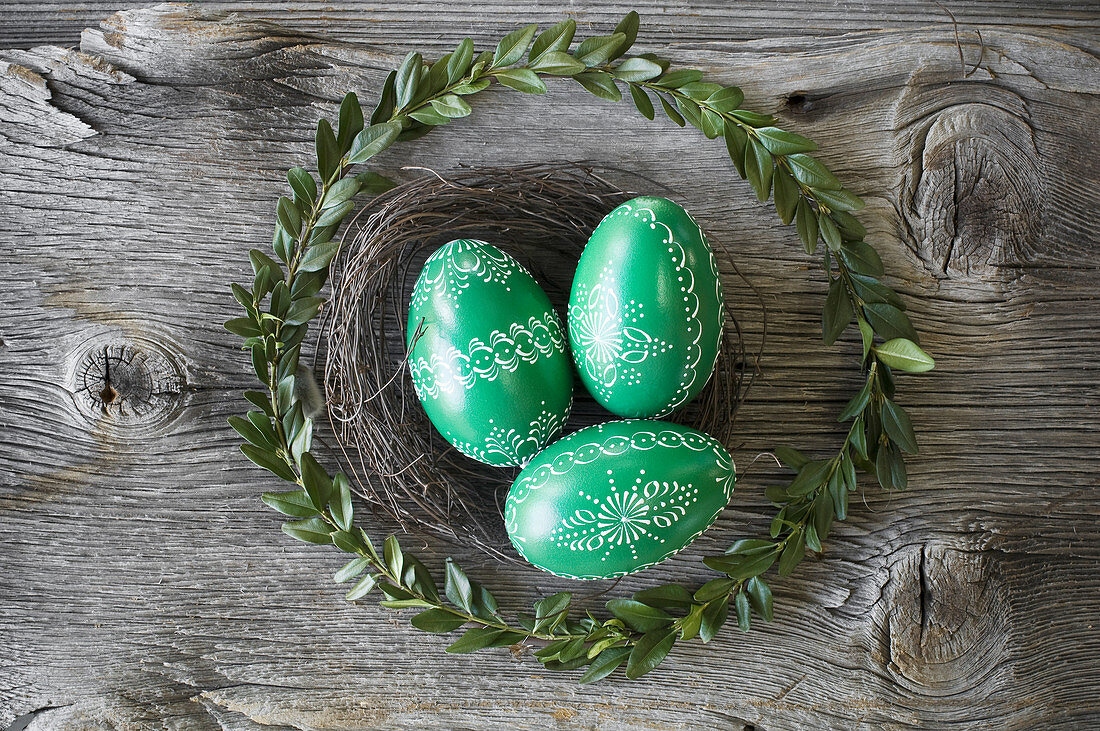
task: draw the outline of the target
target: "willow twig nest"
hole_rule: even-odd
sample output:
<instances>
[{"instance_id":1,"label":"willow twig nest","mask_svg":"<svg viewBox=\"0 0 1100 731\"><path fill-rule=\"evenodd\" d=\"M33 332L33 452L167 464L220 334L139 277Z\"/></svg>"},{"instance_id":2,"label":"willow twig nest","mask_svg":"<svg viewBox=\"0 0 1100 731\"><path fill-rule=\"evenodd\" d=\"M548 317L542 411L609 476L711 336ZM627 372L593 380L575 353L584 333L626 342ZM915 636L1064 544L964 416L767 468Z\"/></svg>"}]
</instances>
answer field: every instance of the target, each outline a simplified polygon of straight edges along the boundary
<instances>
[{"instance_id":1,"label":"willow twig nest","mask_svg":"<svg viewBox=\"0 0 1100 731\"><path fill-rule=\"evenodd\" d=\"M434 430L416 397L405 361L406 324L409 296L424 260L438 247L457 238L482 239L506 250L528 268L546 291L563 321L574 269L590 233L610 210L638 194L620 189L587 166L569 163L461 170L443 175L430 171L373 199L357 216L358 228L332 265L332 293L327 311L324 387L328 412L346 471L361 498L398 521L407 530L434 534L454 542L474 545L502 560L519 561L504 532L501 505L518 470L483 465L459 453ZM697 399L668 418L708 433L724 443L729 443L734 415L752 375L740 329L731 312L714 376ZM596 404L577 381L574 409L565 432L615 418ZM723 245L710 237L720 262L730 266Z\"/></svg>"}]
</instances>

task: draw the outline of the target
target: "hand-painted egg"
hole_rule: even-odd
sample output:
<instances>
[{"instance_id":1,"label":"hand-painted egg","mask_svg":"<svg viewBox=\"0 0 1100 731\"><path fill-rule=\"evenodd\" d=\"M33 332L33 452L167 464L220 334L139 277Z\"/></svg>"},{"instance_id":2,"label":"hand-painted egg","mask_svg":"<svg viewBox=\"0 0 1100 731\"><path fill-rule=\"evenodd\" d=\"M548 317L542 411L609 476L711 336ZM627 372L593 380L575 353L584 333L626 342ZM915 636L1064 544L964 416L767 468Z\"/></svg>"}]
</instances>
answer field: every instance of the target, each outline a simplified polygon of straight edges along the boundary
<instances>
[{"instance_id":1,"label":"hand-painted egg","mask_svg":"<svg viewBox=\"0 0 1100 731\"><path fill-rule=\"evenodd\" d=\"M438 249L424 264L411 297L408 324L409 365L414 388L431 422L452 445L467 456L492 465L522 465L555 437L566 422L572 405L573 379L564 330L544 291L520 263L500 249L480 241L456 240Z\"/></svg>"},{"instance_id":2,"label":"hand-painted egg","mask_svg":"<svg viewBox=\"0 0 1100 731\"><path fill-rule=\"evenodd\" d=\"M662 197L637 197L617 207L603 219L591 235L578 264L571 291L568 320L572 356L585 387L598 402L614 414L625 417L650 417L666 415L695 397L710 378L719 352L725 317L723 293L714 253L696 221L679 205Z\"/></svg>"},{"instance_id":3,"label":"hand-painted egg","mask_svg":"<svg viewBox=\"0 0 1100 731\"><path fill-rule=\"evenodd\" d=\"M537 455L515 479L505 503L505 523L511 541L519 553L535 566L557 575L581 579L600 579L627 575L656 564L688 545L715 521L730 498L736 478L732 457L716 439L692 429L667 422L651 420L624 420L588 427L559 440Z\"/></svg>"}]
</instances>

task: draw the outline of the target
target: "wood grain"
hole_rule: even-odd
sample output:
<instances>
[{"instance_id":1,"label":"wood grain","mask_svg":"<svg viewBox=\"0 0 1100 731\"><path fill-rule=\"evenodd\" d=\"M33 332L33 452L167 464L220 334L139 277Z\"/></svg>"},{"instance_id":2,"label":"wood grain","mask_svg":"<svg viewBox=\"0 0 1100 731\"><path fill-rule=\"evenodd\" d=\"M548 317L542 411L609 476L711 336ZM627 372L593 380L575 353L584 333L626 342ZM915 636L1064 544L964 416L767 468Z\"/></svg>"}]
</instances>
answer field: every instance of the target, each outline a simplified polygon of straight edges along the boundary
<instances>
[{"instance_id":1,"label":"wood grain","mask_svg":"<svg viewBox=\"0 0 1100 731\"><path fill-rule=\"evenodd\" d=\"M457 657L442 653L446 640L410 630L404 616L370 605L350 606L327 577L342 562L335 552L291 542L256 497L272 483L242 459L225 418L239 411L250 369L220 323L235 314L227 282L247 276L247 249L269 244L273 206L285 168L309 159L312 125L351 87L373 96L387 70L410 48L433 48L460 36L467 11L404 18L357 34L360 46L173 5L120 13L83 35L79 52L50 47L0 53L0 277L6 306L0 335L0 724L33 712L30 728L652 727L657 728L1083 728L1100 721L1100 608L1097 379L1100 155L1096 147L1100 61L1075 29L1086 15L1068 4L1062 29L1038 27L1059 6L1014 7L1013 23L982 22L982 39L964 35L962 67L950 26L742 40L727 12L703 5L676 12L701 18L697 36L643 27L641 45L745 88L749 104L820 142L823 160L869 202L864 220L939 367L931 375L904 379L900 395L922 438L907 492L886 496L869 484L820 557L775 584L778 620L743 636L729 627L708 647L687 643L645 679L583 686L504 651ZM378 169L402 177L404 165L510 164L570 157L631 169L677 189L683 201L734 253L737 268L765 295L769 333L760 380L739 417L735 454L744 476L729 511L692 551L615 587L618 595L663 581L702 582L698 556L765 530L770 510L761 493L780 473L755 456L784 442L826 455L841 434L833 416L857 385L852 332L834 349L817 344L825 276L736 177L720 145L589 96L561 80L544 100L487 91L470 119L379 157ZM496 564L469 550L428 540L421 551L431 565L452 554L515 608L541 593L577 586L532 570ZM751 339L763 329L755 297L725 262L726 289ZM487 2L470 31L483 42L522 14ZM544 6L532 15L549 21L561 12ZM897 24L928 20L907 9ZM586 16L609 26L611 10ZM367 517L375 536L391 527Z\"/></svg>"}]
</instances>

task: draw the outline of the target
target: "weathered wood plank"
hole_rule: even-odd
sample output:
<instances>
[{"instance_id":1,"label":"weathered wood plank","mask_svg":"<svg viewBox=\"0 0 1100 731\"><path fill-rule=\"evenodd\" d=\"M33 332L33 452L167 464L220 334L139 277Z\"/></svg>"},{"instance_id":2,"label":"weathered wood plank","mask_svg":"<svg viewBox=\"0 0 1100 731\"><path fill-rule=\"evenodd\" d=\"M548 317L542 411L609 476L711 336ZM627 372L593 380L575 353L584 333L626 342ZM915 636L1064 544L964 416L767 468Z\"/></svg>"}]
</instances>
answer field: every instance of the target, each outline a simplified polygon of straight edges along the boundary
<instances>
[{"instance_id":1,"label":"weathered wood plank","mask_svg":"<svg viewBox=\"0 0 1100 731\"><path fill-rule=\"evenodd\" d=\"M246 276L246 249L265 245L282 171L309 157L311 125L350 87L375 92L384 73L407 48L433 47L439 34L413 29L401 41L381 30L370 48L306 39L291 32L195 14L177 6L120 14L83 38L81 54L48 48L0 54L0 267L6 310L0 325L0 634L0 723L39 708L38 728L118 725L247 728L526 726L689 727L1082 727L1100 718L1098 501L1097 286L1100 245L1088 218L1097 207L1100 159L1095 143L1100 72L1090 48L1021 27L981 27L986 47L979 70L964 78L949 28L812 38L673 44L662 52L745 88L751 103L820 142L823 159L869 201L866 221L939 366L932 376L905 380L901 395L923 439L907 493L886 496L871 487L818 559L775 585L779 619L744 636L728 628L710 647L684 646L646 680L583 687L503 651L462 658L442 654L445 640L410 631L404 618L372 606L348 607L327 577L341 561L335 553L290 542L255 497L271 484L241 459L226 419L251 381L246 363L219 324L234 313L226 282ZM720 145L590 98L562 81L545 100L488 92L469 120L379 158L386 173L405 165L507 164L559 158L567 134L570 157L633 169L673 188L735 255L737 266L766 297L769 336L761 379L738 418L739 494L717 527L686 555L621 583L616 594L667 580L702 582L697 556L765 528L769 513L761 488L779 474L755 455L787 440L824 454L840 433L832 418L855 384L850 332L840 348L816 347L824 277L735 177ZM429 540L425 556L455 555L512 606L574 584ZM751 339L761 333L760 316L746 285L727 271L726 284ZM97 377L105 360L128 368L123 398L104 406ZM515 17L495 4L482 19Z\"/></svg>"},{"instance_id":2,"label":"weathered wood plank","mask_svg":"<svg viewBox=\"0 0 1100 731\"><path fill-rule=\"evenodd\" d=\"M637 10L652 25L648 36L655 42L692 43L804 35L820 36L879 29L911 29L951 23L950 9L965 35L974 33L974 26L1027 28L1042 31L1054 28L1075 30L1095 45L1095 31L1100 19L1095 3L1081 0L1061 0L1042 4L1020 0L974 0L964 3L941 4L931 0L898 3L894 0L867 0L839 2L822 0L776 3L765 0L747 0L733 6L720 0L669 5L651 0L628 3L557 6L526 0L505 5L493 0L475 0L458 3L415 0L407 2L352 0L335 5L321 0L252 0L234 2L197 0L204 9L236 12L247 18L277 22L284 26L341 40L403 46L412 38L418 38L421 49L451 46L467 34L483 44L497 39L522 20L551 25L564 13L575 18L582 29L613 25L629 9ZM73 45L85 27L93 27L115 11L143 7L143 2L86 0L76 5L58 0L7 0L0 9L0 47L28 47L41 44Z\"/></svg>"}]
</instances>

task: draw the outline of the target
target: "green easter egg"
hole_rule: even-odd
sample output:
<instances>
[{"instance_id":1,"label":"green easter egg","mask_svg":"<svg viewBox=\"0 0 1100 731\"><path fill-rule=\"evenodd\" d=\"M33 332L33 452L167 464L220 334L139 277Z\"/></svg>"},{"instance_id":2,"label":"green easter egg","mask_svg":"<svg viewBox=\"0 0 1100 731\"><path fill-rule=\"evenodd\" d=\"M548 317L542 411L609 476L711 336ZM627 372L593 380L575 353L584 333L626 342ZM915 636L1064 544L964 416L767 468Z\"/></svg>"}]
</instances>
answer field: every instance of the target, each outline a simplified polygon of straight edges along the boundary
<instances>
[{"instance_id":1,"label":"green easter egg","mask_svg":"<svg viewBox=\"0 0 1100 731\"><path fill-rule=\"evenodd\" d=\"M715 521L731 497L735 481L735 466L727 450L713 437L683 426L655 420L624 420L588 427L562 438L542 451L522 470L511 487L505 505L505 523L509 538L519 553L535 566L557 575L580 579L602 579L627 575L656 564L687 546Z\"/></svg>"},{"instance_id":2,"label":"green easter egg","mask_svg":"<svg viewBox=\"0 0 1100 731\"><path fill-rule=\"evenodd\" d=\"M585 387L599 403L614 414L625 417L652 417L666 415L694 398L709 380L719 352L725 317L723 293L714 253L697 223L680 205L662 197L637 197L617 207L603 219L591 235L578 264L571 291L568 320L572 356Z\"/></svg>"},{"instance_id":3,"label":"green easter egg","mask_svg":"<svg viewBox=\"0 0 1100 731\"><path fill-rule=\"evenodd\" d=\"M480 241L456 240L438 249L424 264L411 297L408 324L409 366L415 390L432 424L454 447L471 458L496 466L522 465L553 439L565 424L572 406L573 376L563 328L544 291L520 263L500 249Z\"/></svg>"}]
</instances>

